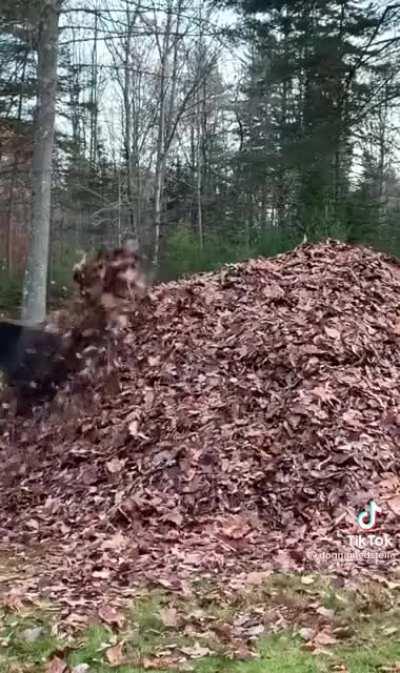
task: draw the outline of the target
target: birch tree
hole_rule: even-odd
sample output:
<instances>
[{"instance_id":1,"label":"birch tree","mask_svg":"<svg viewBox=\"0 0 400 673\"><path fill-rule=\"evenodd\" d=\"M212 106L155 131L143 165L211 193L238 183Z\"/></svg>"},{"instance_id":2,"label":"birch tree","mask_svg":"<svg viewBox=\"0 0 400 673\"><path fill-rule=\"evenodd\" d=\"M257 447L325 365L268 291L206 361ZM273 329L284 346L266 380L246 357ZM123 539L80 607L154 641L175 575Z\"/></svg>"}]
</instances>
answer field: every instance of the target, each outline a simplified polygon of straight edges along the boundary
<instances>
[{"instance_id":1,"label":"birch tree","mask_svg":"<svg viewBox=\"0 0 400 673\"><path fill-rule=\"evenodd\" d=\"M50 233L51 190L52 174L52 159L54 144L57 80L59 18L61 0L41 0L37 48L37 77L38 81L37 104L35 118L33 159L32 168L32 212L29 249L23 293L23 302L22 317L26 322L40 322L45 318L46 312L47 280Z\"/></svg>"}]
</instances>

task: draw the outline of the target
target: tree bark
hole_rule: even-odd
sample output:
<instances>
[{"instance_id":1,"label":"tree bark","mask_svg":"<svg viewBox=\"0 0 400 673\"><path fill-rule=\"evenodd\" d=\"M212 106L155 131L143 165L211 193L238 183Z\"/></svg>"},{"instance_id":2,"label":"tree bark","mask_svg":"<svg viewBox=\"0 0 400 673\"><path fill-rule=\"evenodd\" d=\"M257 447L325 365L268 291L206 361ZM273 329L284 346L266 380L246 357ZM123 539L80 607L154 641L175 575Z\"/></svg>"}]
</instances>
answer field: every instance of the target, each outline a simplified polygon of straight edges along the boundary
<instances>
[{"instance_id":1,"label":"tree bark","mask_svg":"<svg viewBox=\"0 0 400 673\"><path fill-rule=\"evenodd\" d=\"M153 261L153 268L157 269L159 264L160 252L160 243L162 212L162 200L164 188L165 172L166 150L167 82L166 80L169 62L172 21L171 8L169 5L168 10L162 47L159 42L160 70L159 108L158 131L156 156L155 179L154 208L154 217L155 231Z\"/></svg>"},{"instance_id":2,"label":"tree bark","mask_svg":"<svg viewBox=\"0 0 400 673\"><path fill-rule=\"evenodd\" d=\"M196 151L197 179L196 191L197 209L197 223L200 249L202 249L204 244L203 225L202 188L203 190L203 164L202 145L204 144L205 138L202 132L201 115L202 115L200 90L197 91L196 122L196 132L197 136ZM204 97L203 99L203 107L204 105Z\"/></svg>"},{"instance_id":3,"label":"tree bark","mask_svg":"<svg viewBox=\"0 0 400 673\"><path fill-rule=\"evenodd\" d=\"M32 164L32 209L30 241L23 293L22 318L28 322L40 322L45 318L46 312L48 264L50 229L52 159L54 144L55 114L56 102L59 20L60 0L43 0L39 29L37 77L38 81L37 104L35 122L33 159Z\"/></svg>"}]
</instances>

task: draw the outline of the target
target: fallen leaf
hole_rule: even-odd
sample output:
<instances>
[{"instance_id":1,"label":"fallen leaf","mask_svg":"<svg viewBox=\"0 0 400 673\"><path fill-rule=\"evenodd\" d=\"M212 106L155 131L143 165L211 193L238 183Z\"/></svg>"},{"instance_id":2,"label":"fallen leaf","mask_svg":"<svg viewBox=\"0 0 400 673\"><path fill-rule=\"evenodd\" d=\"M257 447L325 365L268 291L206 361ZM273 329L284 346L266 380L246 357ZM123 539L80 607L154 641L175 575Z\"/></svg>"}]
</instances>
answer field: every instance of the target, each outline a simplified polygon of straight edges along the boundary
<instances>
[{"instance_id":1,"label":"fallen leaf","mask_svg":"<svg viewBox=\"0 0 400 673\"><path fill-rule=\"evenodd\" d=\"M24 608L23 596L18 593L10 593L5 595L0 599L2 606L16 612L21 612Z\"/></svg>"},{"instance_id":2,"label":"fallen leaf","mask_svg":"<svg viewBox=\"0 0 400 673\"><path fill-rule=\"evenodd\" d=\"M268 577L270 577L271 572L254 571L247 574L246 579L246 584L250 585L251 586L262 586Z\"/></svg>"},{"instance_id":3,"label":"fallen leaf","mask_svg":"<svg viewBox=\"0 0 400 673\"><path fill-rule=\"evenodd\" d=\"M124 461L120 460L117 458L113 458L113 459L107 462L106 465L107 469L111 474L115 474L120 473L124 466Z\"/></svg>"},{"instance_id":4,"label":"fallen leaf","mask_svg":"<svg viewBox=\"0 0 400 673\"><path fill-rule=\"evenodd\" d=\"M303 640L307 641L311 641L313 639L315 631L312 628L308 627L303 627L298 630L299 637L300 636Z\"/></svg>"},{"instance_id":5,"label":"fallen leaf","mask_svg":"<svg viewBox=\"0 0 400 673\"><path fill-rule=\"evenodd\" d=\"M104 541L103 546L102 544L103 549L110 549L118 551L121 551L126 548L129 544L129 538L121 533L122 532L117 532L112 536Z\"/></svg>"},{"instance_id":6,"label":"fallen leaf","mask_svg":"<svg viewBox=\"0 0 400 673\"><path fill-rule=\"evenodd\" d=\"M382 632L387 636L390 636L395 634L398 633L398 627L392 626L387 627L383 628Z\"/></svg>"},{"instance_id":7,"label":"fallen leaf","mask_svg":"<svg viewBox=\"0 0 400 673\"><path fill-rule=\"evenodd\" d=\"M65 673L67 670L67 665L64 661L57 657L54 657L46 666L46 673Z\"/></svg>"},{"instance_id":8,"label":"fallen leaf","mask_svg":"<svg viewBox=\"0 0 400 673\"><path fill-rule=\"evenodd\" d=\"M337 639L329 632L323 630L317 633L313 638L313 642L316 647L322 647L337 644Z\"/></svg>"},{"instance_id":9,"label":"fallen leaf","mask_svg":"<svg viewBox=\"0 0 400 673\"><path fill-rule=\"evenodd\" d=\"M322 606L321 606L316 610L318 614L330 620L332 620L335 616L335 611L331 609L326 608Z\"/></svg>"},{"instance_id":10,"label":"fallen leaf","mask_svg":"<svg viewBox=\"0 0 400 673\"><path fill-rule=\"evenodd\" d=\"M200 658L208 656L215 653L207 647L202 646L196 641L193 647L181 647L180 650L186 655L191 658Z\"/></svg>"},{"instance_id":11,"label":"fallen leaf","mask_svg":"<svg viewBox=\"0 0 400 673\"><path fill-rule=\"evenodd\" d=\"M76 628L81 628L87 625L88 621L88 616L86 615L75 613L70 613L65 619L65 623Z\"/></svg>"},{"instance_id":12,"label":"fallen leaf","mask_svg":"<svg viewBox=\"0 0 400 673\"><path fill-rule=\"evenodd\" d=\"M172 510L174 511L169 511L164 514L162 518L163 521L170 522L174 524L178 527L182 526L183 522L184 522L184 518L181 513L177 510Z\"/></svg>"},{"instance_id":13,"label":"fallen leaf","mask_svg":"<svg viewBox=\"0 0 400 673\"><path fill-rule=\"evenodd\" d=\"M258 624L245 629L246 635L250 638L254 638L258 636L259 636L265 632L265 628L263 624Z\"/></svg>"},{"instance_id":14,"label":"fallen leaf","mask_svg":"<svg viewBox=\"0 0 400 673\"><path fill-rule=\"evenodd\" d=\"M107 624L112 626L116 626L121 629L124 625L125 621L125 618L123 614L119 612L114 608L110 606L102 606L99 610L99 615L102 620Z\"/></svg>"},{"instance_id":15,"label":"fallen leaf","mask_svg":"<svg viewBox=\"0 0 400 673\"><path fill-rule=\"evenodd\" d=\"M396 516L400 516L400 495L398 495L394 497L387 501L387 503L389 507Z\"/></svg>"},{"instance_id":16,"label":"fallen leaf","mask_svg":"<svg viewBox=\"0 0 400 673\"><path fill-rule=\"evenodd\" d=\"M130 435L133 437L137 437L139 430L139 424L138 420L134 420L132 421L131 421L128 427Z\"/></svg>"},{"instance_id":17,"label":"fallen leaf","mask_svg":"<svg viewBox=\"0 0 400 673\"><path fill-rule=\"evenodd\" d=\"M102 579L106 580L110 578L111 576L111 571L107 569L101 569L103 570L99 570L93 571L93 577L96 579Z\"/></svg>"},{"instance_id":18,"label":"fallen leaf","mask_svg":"<svg viewBox=\"0 0 400 673\"><path fill-rule=\"evenodd\" d=\"M328 327L325 327L325 333L326 333L328 337L335 339L339 339L341 335L339 331L337 329Z\"/></svg>"},{"instance_id":19,"label":"fallen leaf","mask_svg":"<svg viewBox=\"0 0 400 673\"><path fill-rule=\"evenodd\" d=\"M112 666L118 666L122 665L125 661L125 657L123 653L124 641L120 641L117 645L107 649L105 653L108 663Z\"/></svg>"},{"instance_id":20,"label":"fallen leaf","mask_svg":"<svg viewBox=\"0 0 400 673\"><path fill-rule=\"evenodd\" d=\"M71 669L71 673L90 673L90 668L89 664L85 663L81 663Z\"/></svg>"},{"instance_id":21,"label":"fallen leaf","mask_svg":"<svg viewBox=\"0 0 400 673\"><path fill-rule=\"evenodd\" d=\"M163 608L159 611L161 622L162 620L163 625L169 628L175 628L179 626L180 621L178 613L175 608Z\"/></svg>"},{"instance_id":22,"label":"fallen leaf","mask_svg":"<svg viewBox=\"0 0 400 673\"><path fill-rule=\"evenodd\" d=\"M35 627L28 629L24 630L21 634L21 638L27 642L33 643L37 640L42 636L44 631L43 627Z\"/></svg>"},{"instance_id":23,"label":"fallen leaf","mask_svg":"<svg viewBox=\"0 0 400 673\"><path fill-rule=\"evenodd\" d=\"M27 526L35 530L39 530L40 526L39 522L37 520L33 519L29 519L26 523Z\"/></svg>"},{"instance_id":24,"label":"fallen leaf","mask_svg":"<svg viewBox=\"0 0 400 673\"><path fill-rule=\"evenodd\" d=\"M248 521L241 516L237 515L238 516L232 516L225 524L222 529L225 536L229 538L235 539L240 539L247 535L251 529Z\"/></svg>"},{"instance_id":25,"label":"fallen leaf","mask_svg":"<svg viewBox=\"0 0 400 673\"><path fill-rule=\"evenodd\" d=\"M178 668L179 662L179 657L166 657L161 656L159 657L145 657L141 660L141 664L145 670L168 670L174 668L174 669Z\"/></svg>"}]
</instances>

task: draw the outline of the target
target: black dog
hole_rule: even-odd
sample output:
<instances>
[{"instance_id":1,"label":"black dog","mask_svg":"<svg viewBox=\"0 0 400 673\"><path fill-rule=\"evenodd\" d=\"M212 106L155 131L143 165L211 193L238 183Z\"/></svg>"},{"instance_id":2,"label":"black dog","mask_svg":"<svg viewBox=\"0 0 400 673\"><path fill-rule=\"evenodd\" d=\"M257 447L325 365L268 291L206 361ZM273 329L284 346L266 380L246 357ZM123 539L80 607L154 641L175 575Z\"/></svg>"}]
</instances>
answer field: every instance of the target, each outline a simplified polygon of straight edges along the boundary
<instances>
[{"instance_id":1,"label":"black dog","mask_svg":"<svg viewBox=\"0 0 400 673\"><path fill-rule=\"evenodd\" d=\"M64 342L61 336L46 331L42 329L4 321L0 321L0 368L4 372L7 383L16 389L18 397L28 397L32 400L53 396L57 388L57 384L66 378L67 373L64 355Z\"/></svg>"}]
</instances>

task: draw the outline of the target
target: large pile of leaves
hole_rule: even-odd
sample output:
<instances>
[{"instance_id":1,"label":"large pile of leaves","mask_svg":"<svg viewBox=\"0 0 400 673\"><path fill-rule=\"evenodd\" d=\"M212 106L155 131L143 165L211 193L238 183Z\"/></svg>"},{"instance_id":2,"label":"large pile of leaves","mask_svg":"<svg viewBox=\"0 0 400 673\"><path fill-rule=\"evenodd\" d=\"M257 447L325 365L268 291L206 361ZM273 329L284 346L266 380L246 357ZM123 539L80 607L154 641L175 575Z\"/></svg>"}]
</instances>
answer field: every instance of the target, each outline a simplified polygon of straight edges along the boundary
<instances>
[{"instance_id":1,"label":"large pile of leaves","mask_svg":"<svg viewBox=\"0 0 400 673\"><path fill-rule=\"evenodd\" d=\"M47 564L41 560L41 573L56 591L83 590L93 596L107 587L128 587L141 575L174 583L196 570L220 573L251 567L300 568L336 563L330 553L348 554L350 567L369 566L371 559L357 552L347 534L359 533L354 518L373 497L383 511L378 518L379 535L386 534L384 566L398 565L397 535L400 500L400 266L397 261L367 249L331 242L305 246L273 259L260 259L224 267L220 271L153 288L136 302L132 276L131 295L122 292L120 305L110 296L103 300L119 330L84 394L60 393L62 399L32 418L9 423L1 441L0 528L4 545L46 551Z\"/></svg>"}]
</instances>

